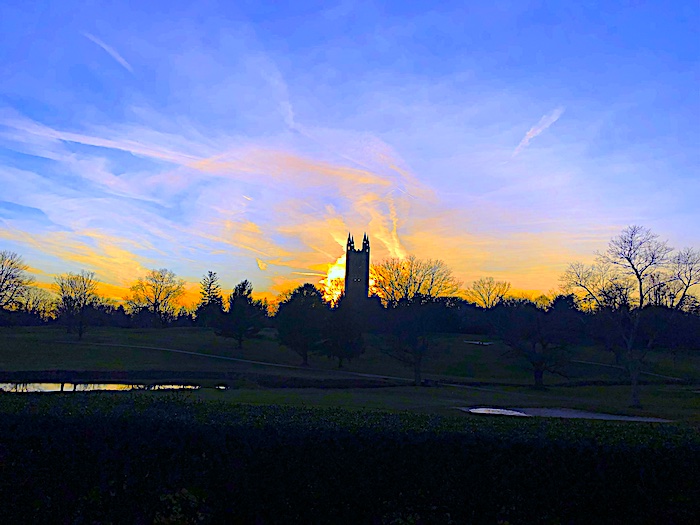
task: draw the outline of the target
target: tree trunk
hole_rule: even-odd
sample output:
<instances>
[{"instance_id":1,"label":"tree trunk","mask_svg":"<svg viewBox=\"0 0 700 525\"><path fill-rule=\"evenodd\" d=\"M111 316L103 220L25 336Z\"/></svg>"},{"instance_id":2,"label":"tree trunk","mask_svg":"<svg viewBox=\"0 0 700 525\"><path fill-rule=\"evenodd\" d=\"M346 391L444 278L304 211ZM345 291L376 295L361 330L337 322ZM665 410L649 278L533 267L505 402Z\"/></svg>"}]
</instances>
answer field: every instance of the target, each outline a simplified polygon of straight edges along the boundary
<instances>
[{"instance_id":1,"label":"tree trunk","mask_svg":"<svg viewBox=\"0 0 700 525\"><path fill-rule=\"evenodd\" d=\"M422 382L421 365L421 361L417 359L414 363L414 385L416 386L420 386Z\"/></svg>"},{"instance_id":2,"label":"tree trunk","mask_svg":"<svg viewBox=\"0 0 700 525\"><path fill-rule=\"evenodd\" d=\"M641 408L639 379L642 363L641 364L642 355L634 350L634 345L640 320L640 312L637 311L631 327L631 332L627 342L627 351L625 357L626 365L631 381L631 406L635 408Z\"/></svg>"},{"instance_id":3,"label":"tree trunk","mask_svg":"<svg viewBox=\"0 0 700 525\"><path fill-rule=\"evenodd\" d=\"M615 358L615 362L618 366L622 365L623 361L622 356L623 358L624 350L611 344L606 344L606 350L614 354Z\"/></svg>"},{"instance_id":4,"label":"tree trunk","mask_svg":"<svg viewBox=\"0 0 700 525\"><path fill-rule=\"evenodd\" d=\"M536 368L535 367L533 371L534 377L535 388L540 389L544 389L543 377L544 371L543 369Z\"/></svg>"},{"instance_id":5,"label":"tree trunk","mask_svg":"<svg viewBox=\"0 0 700 525\"><path fill-rule=\"evenodd\" d=\"M85 326L84 318L84 314L82 310L81 312L78 321L78 340L82 340L83 335Z\"/></svg>"},{"instance_id":6,"label":"tree trunk","mask_svg":"<svg viewBox=\"0 0 700 525\"><path fill-rule=\"evenodd\" d=\"M640 389L639 380L640 372L639 367L637 363L630 363L629 370L631 382L631 406L635 408L642 408L640 400Z\"/></svg>"}]
</instances>

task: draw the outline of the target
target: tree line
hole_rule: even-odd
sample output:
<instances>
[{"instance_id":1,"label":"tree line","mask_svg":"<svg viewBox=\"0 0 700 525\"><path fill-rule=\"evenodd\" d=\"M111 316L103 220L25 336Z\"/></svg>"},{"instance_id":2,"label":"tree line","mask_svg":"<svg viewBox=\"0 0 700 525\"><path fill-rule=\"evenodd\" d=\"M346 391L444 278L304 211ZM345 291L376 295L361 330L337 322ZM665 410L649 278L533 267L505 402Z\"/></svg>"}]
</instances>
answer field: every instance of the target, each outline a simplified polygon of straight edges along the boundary
<instances>
[{"instance_id":1,"label":"tree line","mask_svg":"<svg viewBox=\"0 0 700 525\"><path fill-rule=\"evenodd\" d=\"M35 286L20 255L0 251L0 322L22 324L61 322L80 338L89 324L131 327L201 326L213 329L221 336L235 338L239 349L247 338L255 337L264 328L275 327L280 342L298 354L303 365L308 365L309 355L324 355L338 360L339 367L364 353L364 333L381 333L384 341L382 351L412 368L416 384L421 384L425 362L442 351L439 334L453 332L488 335L500 339L509 349L509 354L529 364L535 386L543 387L545 374L565 374L575 348L592 343L614 354L617 363L627 371L632 385L631 403L639 406L639 378L646 355L659 347L672 352L695 348L700 344L700 302L693 292L700 281L700 252L689 247L675 252L653 232L640 226L629 226L609 242L606 250L597 253L594 264L571 263L563 273L559 292L531 300L511 296L511 284L488 276L475 281L465 290L442 260L421 260L414 256L387 259L371 266L371 296L360 309L344 304L343 298L328 302L320 289L309 282L281 296L274 316L269 304L252 298L253 286L247 279L237 284L225 298L217 274L210 270L200 281L200 302L191 310L179 307L177 301L184 292L184 282L168 269L152 269L132 285L124 303L118 305L99 296L94 273L85 271L56 276L53 296Z\"/></svg>"}]
</instances>

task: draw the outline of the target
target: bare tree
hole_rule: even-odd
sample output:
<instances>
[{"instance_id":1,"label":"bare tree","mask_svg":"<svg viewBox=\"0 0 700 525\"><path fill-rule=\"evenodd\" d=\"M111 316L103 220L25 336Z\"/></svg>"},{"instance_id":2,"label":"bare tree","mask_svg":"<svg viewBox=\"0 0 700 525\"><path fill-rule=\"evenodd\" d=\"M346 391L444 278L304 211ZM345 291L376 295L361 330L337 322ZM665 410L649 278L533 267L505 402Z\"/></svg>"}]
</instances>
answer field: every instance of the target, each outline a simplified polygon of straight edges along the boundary
<instances>
[{"instance_id":1,"label":"bare tree","mask_svg":"<svg viewBox=\"0 0 700 525\"><path fill-rule=\"evenodd\" d=\"M596 336L605 340L606 349L614 352L618 361L625 366L631 381L631 401L633 406L640 407L640 394L639 377L645 356L655 343L657 336L648 336L658 324L669 321L643 307L650 305L656 305L679 308L689 297L688 292L700 279L700 255L694 250L687 248L670 258L673 249L647 228L634 225L626 228L609 242L607 250L598 254L598 262L593 267L575 263L570 266L562 277L562 288L575 289L583 293L584 299L596 308Z\"/></svg>"},{"instance_id":2,"label":"bare tree","mask_svg":"<svg viewBox=\"0 0 700 525\"><path fill-rule=\"evenodd\" d=\"M527 361L533 373L534 384L535 388L544 388L544 373L549 372L566 377L566 368L570 359L569 344L575 339L578 323L576 310L572 296L560 296L555 298L548 310L539 307L533 301L522 299L511 299L503 302L494 309L492 318L493 328L510 350L506 355L522 358Z\"/></svg>"},{"instance_id":3,"label":"bare tree","mask_svg":"<svg viewBox=\"0 0 700 525\"><path fill-rule=\"evenodd\" d=\"M21 256L14 252L4 250L0 252L0 309L8 309L19 304L20 300L26 292L28 288L34 281L32 277L27 275L27 271L28 267Z\"/></svg>"},{"instance_id":4,"label":"bare tree","mask_svg":"<svg viewBox=\"0 0 700 525\"><path fill-rule=\"evenodd\" d=\"M83 270L77 274L69 273L60 275L56 277L54 286L58 295L58 302L59 314L63 316L67 324L67 330L70 332L77 327L78 337L81 340L87 324L86 313L87 309L95 304L97 300L97 295L96 291L97 285L94 272L90 272Z\"/></svg>"},{"instance_id":5,"label":"bare tree","mask_svg":"<svg viewBox=\"0 0 700 525\"><path fill-rule=\"evenodd\" d=\"M604 261L600 261L595 264L589 265L579 262L571 263L560 279L560 287L565 294L574 293L580 306L584 309L588 310L592 309L609 308L616 310L621 307L630 304L630 296L633 286L629 277L621 274L617 267Z\"/></svg>"},{"instance_id":6,"label":"bare tree","mask_svg":"<svg viewBox=\"0 0 700 525\"><path fill-rule=\"evenodd\" d=\"M417 295L426 298L452 295L458 292L461 284L452 274L452 272L442 260L422 260L410 255L404 259L390 258L373 265L370 270L370 280L372 284L372 293L378 295L384 304L396 305L402 300L412 301Z\"/></svg>"},{"instance_id":7,"label":"bare tree","mask_svg":"<svg viewBox=\"0 0 700 525\"><path fill-rule=\"evenodd\" d=\"M492 308L501 302L506 297L511 287L511 283L504 281L495 281L493 277L482 277L472 283L472 286L466 290L467 299L486 309Z\"/></svg>"},{"instance_id":8,"label":"bare tree","mask_svg":"<svg viewBox=\"0 0 700 525\"><path fill-rule=\"evenodd\" d=\"M419 295L412 301L402 299L395 308L389 309L385 314L385 329L388 335L387 344L381 347L381 352L413 369L415 387L423 384L422 378L423 369L426 362L444 349L436 335L436 328L440 326L439 318L443 312L444 305L438 302Z\"/></svg>"},{"instance_id":9,"label":"bare tree","mask_svg":"<svg viewBox=\"0 0 700 525\"><path fill-rule=\"evenodd\" d=\"M676 285L676 292L671 306L677 309L681 309L688 300L690 289L694 286L700 284L700 252L692 248L687 247L675 254L671 259L670 271L672 278Z\"/></svg>"},{"instance_id":10,"label":"bare tree","mask_svg":"<svg viewBox=\"0 0 700 525\"><path fill-rule=\"evenodd\" d=\"M130 287L131 295L126 298L127 303L133 311L147 310L164 326L173 318L176 310L176 301L184 292L184 280L176 278L174 272L165 268L150 270L145 277L140 277L134 285Z\"/></svg>"},{"instance_id":11,"label":"bare tree","mask_svg":"<svg viewBox=\"0 0 700 525\"><path fill-rule=\"evenodd\" d=\"M664 268L669 259L669 255L672 250L665 241L658 240L658 235L653 233L648 229L641 226L633 225L626 228L616 237L609 242L607 251L599 255L599 259L603 262L618 266L624 274L630 275L636 280L639 308L643 308L645 301L650 293L659 283L654 281L651 277L657 271Z\"/></svg>"},{"instance_id":12,"label":"bare tree","mask_svg":"<svg viewBox=\"0 0 700 525\"><path fill-rule=\"evenodd\" d=\"M21 308L25 312L38 318L43 321L53 318L56 307L55 298L52 294L45 290L34 286L29 286L23 296Z\"/></svg>"},{"instance_id":13,"label":"bare tree","mask_svg":"<svg viewBox=\"0 0 700 525\"><path fill-rule=\"evenodd\" d=\"M647 304L677 309L682 309L691 299L692 288L700 283L700 252L692 248L685 248L671 256L671 250L665 243L656 240L657 236L640 227L629 227L618 237L610 241L618 255L626 253L615 262L610 252L611 246L605 254L599 254L598 261L591 266L579 262L571 263L560 279L562 289L565 293L577 292L578 299L582 307L593 309L609 307L614 310L623 306L631 306L635 293L637 305L642 307ZM635 257L632 247L635 243L638 245L649 241L648 247L637 246ZM642 233L629 232L634 228L642 229ZM618 249L622 245L624 249Z\"/></svg>"},{"instance_id":14,"label":"bare tree","mask_svg":"<svg viewBox=\"0 0 700 525\"><path fill-rule=\"evenodd\" d=\"M324 301L328 303L332 308L336 308L342 301L344 297L345 279L343 278L333 278L327 277L321 280L321 289Z\"/></svg>"}]
</instances>

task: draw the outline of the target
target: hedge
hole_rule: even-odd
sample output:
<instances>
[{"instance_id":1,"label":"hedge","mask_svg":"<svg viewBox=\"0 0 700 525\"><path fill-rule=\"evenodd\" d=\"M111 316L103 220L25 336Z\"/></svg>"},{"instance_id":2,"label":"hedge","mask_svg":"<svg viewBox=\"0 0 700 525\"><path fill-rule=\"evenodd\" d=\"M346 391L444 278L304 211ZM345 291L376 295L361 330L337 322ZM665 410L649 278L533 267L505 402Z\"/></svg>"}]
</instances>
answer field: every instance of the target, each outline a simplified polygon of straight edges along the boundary
<instances>
[{"instance_id":1,"label":"hedge","mask_svg":"<svg viewBox=\"0 0 700 525\"><path fill-rule=\"evenodd\" d=\"M307 524L550 523L698 523L700 515L700 438L696 427L670 424L639 424L599 421L482 417L444 417L378 412L192 402L176 395L83 393L79 394L28 395L6 394L0 396L0 496L4 523L206 523Z\"/></svg>"}]
</instances>

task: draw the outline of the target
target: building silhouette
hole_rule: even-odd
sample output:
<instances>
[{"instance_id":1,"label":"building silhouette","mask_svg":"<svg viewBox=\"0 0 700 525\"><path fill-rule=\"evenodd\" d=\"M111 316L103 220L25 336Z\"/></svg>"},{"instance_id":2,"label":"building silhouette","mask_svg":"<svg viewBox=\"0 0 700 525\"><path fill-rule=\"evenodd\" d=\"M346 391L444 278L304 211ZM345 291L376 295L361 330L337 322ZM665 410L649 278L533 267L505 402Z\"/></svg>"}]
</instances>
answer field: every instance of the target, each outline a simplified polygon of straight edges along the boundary
<instances>
[{"instance_id":1,"label":"building silhouette","mask_svg":"<svg viewBox=\"0 0 700 525\"><path fill-rule=\"evenodd\" d=\"M369 238L365 232L361 249L355 249L353 238L349 232L346 250L345 296L345 302L357 305L362 303L369 296L370 245Z\"/></svg>"}]
</instances>

